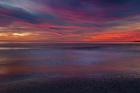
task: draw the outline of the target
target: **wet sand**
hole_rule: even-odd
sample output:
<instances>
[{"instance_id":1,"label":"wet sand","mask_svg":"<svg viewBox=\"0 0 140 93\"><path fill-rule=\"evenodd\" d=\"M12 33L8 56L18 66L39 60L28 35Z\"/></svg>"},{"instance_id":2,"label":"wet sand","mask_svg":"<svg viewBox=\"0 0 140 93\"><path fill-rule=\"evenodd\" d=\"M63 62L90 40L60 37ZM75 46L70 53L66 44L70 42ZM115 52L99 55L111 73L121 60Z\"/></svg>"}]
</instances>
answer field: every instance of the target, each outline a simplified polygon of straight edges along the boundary
<instances>
[{"instance_id":1,"label":"wet sand","mask_svg":"<svg viewBox=\"0 0 140 93\"><path fill-rule=\"evenodd\" d=\"M5 84L0 86L0 93L140 93L140 79L128 79L124 78L116 79L104 79L100 80L92 79L86 79L71 78L67 79L59 79L53 80L41 79L29 80L21 81Z\"/></svg>"}]
</instances>

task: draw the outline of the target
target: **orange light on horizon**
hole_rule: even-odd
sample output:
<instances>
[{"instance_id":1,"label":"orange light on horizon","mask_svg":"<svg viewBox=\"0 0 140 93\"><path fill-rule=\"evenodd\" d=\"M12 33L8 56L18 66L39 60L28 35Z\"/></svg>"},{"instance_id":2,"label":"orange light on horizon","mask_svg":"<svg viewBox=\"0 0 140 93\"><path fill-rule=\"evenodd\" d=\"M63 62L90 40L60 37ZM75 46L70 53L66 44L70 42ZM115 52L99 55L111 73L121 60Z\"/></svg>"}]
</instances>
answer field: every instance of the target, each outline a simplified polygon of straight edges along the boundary
<instances>
[{"instance_id":1,"label":"orange light on horizon","mask_svg":"<svg viewBox=\"0 0 140 93\"><path fill-rule=\"evenodd\" d=\"M0 33L0 36L8 36L8 34L4 33Z\"/></svg>"},{"instance_id":2,"label":"orange light on horizon","mask_svg":"<svg viewBox=\"0 0 140 93\"><path fill-rule=\"evenodd\" d=\"M22 41L20 42L24 41L26 42L27 41L33 41L38 39L42 36L40 34L31 32L4 32L6 33L2 32L0 34L0 41L7 41L8 42L13 41L11 42L16 41L14 42L19 41L19 42Z\"/></svg>"},{"instance_id":3,"label":"orange light on horizon","mask_svg":"<svg viewBox=\"0 0 140 93\"><path fill-rule=\"evenodd\" d=\"M140 41L140 36L139 38L140 32L138 31L115 31L117 32L111 31L107 31L103 33L99 33L92 35L90 35L85 38L85 41L89 42L87 41L92 42L127 42L136 41Z\"/></svg>"},{"instance_id":4,"label":"orange light on horizon","mask_svg":"<svg viewBox=\"0 0 140 93\"><path fill-rule=\"evenodd\" d=\"M12 33L11 35L19 37L29 36L33 34L29 32L24 32L22 33Z\"/></svg>"}]
</instances>

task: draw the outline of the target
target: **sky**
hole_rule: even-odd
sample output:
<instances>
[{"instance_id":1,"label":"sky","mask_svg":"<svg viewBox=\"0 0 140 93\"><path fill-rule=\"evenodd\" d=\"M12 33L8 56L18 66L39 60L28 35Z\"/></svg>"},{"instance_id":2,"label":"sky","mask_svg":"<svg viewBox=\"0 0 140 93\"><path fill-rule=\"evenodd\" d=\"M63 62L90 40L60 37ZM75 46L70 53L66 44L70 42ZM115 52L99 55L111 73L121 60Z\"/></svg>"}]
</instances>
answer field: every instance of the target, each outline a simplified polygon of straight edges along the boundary
<instances>
[{"instance_id":1,"label":"sky","mask_svg":"<svg viewBox=\"0 0 140 93\"><path fill-rule=\"evenodd\" d=\"M48 42L52 43L61 42L129 42L140 41L140 0L0 0L0 41L3 42Z\"/></svg>"}]
</instances>

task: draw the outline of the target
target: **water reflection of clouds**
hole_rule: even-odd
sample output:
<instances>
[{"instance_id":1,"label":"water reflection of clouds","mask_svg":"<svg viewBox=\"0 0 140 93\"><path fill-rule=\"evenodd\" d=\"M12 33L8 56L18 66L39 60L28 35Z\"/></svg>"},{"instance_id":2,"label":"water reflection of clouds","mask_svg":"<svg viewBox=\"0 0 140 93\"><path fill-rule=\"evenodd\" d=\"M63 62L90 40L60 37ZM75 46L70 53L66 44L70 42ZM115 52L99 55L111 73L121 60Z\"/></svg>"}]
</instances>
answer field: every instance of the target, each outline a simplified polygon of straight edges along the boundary
<instances>
[{"instance_id":1,"label":"water reflection of clouds","mask_svg":"<svg viewBox=\"0 0 140 93\"><path fill-rule=\"evenodd\" d=\"M109 73L122 72L126 73L129 72L139 73L140 71L140 66L139 62L140 60L140 56L138 53L122 51L109 51L89 50L67 50L59 49L61 50L41 49L32 49L28 50L24 49L26 50L11 50L0 52L0 75L9 75L13 77L16 75L21 74L19 75L28 74L26 77L30 76L30 73L32 76L36 75L51 75L49 74L64 76L62 75L69 76L75 76L97 74L107 72Z\"/></svg>"}]
</instances>

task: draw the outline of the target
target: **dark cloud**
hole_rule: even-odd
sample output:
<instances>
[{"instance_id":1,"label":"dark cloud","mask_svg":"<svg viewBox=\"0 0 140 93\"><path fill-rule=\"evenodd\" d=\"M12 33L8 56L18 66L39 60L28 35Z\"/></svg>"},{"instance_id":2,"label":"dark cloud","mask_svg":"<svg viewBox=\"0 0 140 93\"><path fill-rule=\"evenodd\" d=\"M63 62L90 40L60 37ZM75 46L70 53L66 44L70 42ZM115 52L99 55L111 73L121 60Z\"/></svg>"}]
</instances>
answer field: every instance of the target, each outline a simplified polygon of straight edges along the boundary
<instances>
[{"instance_id":1,"label":"dark cloud","mask_svg":"<svg viewBox=\"0 0 140 93\"><path fill-rule=\"evenodd\" d=\"M68 21L72 21L76 19L78 19L75 21L83 20L87 22L89 20L91 24L91 21L102 21L119 20L121 18L125 18L131 16L139 15L140 11L139 12L140 8L139 4L140 2L139 0L46 0L44 5L48 5L53 11L57 13L58 16L67 20Z\"/></svg>"},{"instance_id":2,"label":"dark cloud","mask_svg":"<svg viewBox=\"0 0 140 93\"><path fill-rule=\"evenodd\" d=\"M40 9L40 5L41 6L45 8L41 11L37 11L33 10L37 13L30 12L25 9L18 7L10 5L4 5L0 4L0 10L8 12L9 13L5 16L11 16L11 17L26 21L32 23L38 23L43 22L41 23L48 22L57 24L62 23L60 24L70 23L74 21L74 20L78 23L82 23L80 22L87 23L95 23L99 21L103 22L106 21L121 20L119 19L125 18L131 16L139 15L140 13L140 7L139 5L140 1L138 0L39 0L33 1L35 0L28 0L38 4L38 6L30 6L33 7L38 7L35 9ZM52 9L49 11L44 11L48 9L47 8ZM0 13L2 15L5 13L1 12ZM27 3L27 2L25 3L23 2L25 6ZM15 0L14 0L15 2L17 1ZM13 0L9 0L11 1Z\"/></svg>"},{"instance_id":3,"label":"dark cloud","mask_svg":"<svg viewBox=\"0 0 140 93\"><path fill-rule=\"evenodd\" d=\"M2 23L5 24L6 24L13 21L21 20L33 23L38 23L39 22L36 15L34 15L28 12L27 11L20 8L10 6L6 6L0 5L0 16L2 16L0 19L0 20L4 20L2 21L0 21L1 25Z\"/></svg>"}]
</instances>

